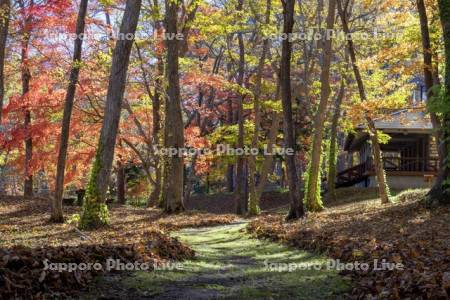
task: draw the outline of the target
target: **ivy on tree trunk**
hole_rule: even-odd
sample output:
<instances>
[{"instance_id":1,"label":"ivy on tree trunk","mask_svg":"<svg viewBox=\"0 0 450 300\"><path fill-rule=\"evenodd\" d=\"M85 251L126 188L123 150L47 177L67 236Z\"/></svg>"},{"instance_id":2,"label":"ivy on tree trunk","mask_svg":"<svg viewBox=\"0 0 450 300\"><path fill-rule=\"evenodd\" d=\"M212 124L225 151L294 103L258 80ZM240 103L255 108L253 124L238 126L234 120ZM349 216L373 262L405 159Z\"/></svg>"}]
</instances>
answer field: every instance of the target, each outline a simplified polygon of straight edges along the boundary
<instances>
[{"instance_id":1,"label":"ivy on tree trunk","mask_svg":"<svg viewBox=\"0 0 450 300\"><path fill-rule=\"evenodd\" d=\"M113 53L111 70L105 107L105 112L97 150L83 206L80 222L80 227L87 229L99 227L105 225L109 222L108 210L105 203L106 193L109 183L119 123L123 97L125 90L126 78L130 55L133 43L133 39L118 39ZM127 0L125 11L120 28L120 36L125 37L135 34L140 12L141 4L141 0Z\"/></svg>"},{"instance_id":2,"label":"ivy on tree trunk","mask_svg":"<svg viewBox=\"0 0 450 300\"><path fill-rule=\"evenodd\" d=\"M323 209L323 206L321 196L321 172L320 167L323 154L322 148L323 132L330 92L330 74L332 50L332 39L330 36L324 43L322 57L321 88L320 99L319 106L314 121L314 132L312 146L310 154L310 162L307 175L307 182L305 179L305 184L306 188L305 193L305 202L308 211L319 211ZM335 21L336 9L336 0L330 0L328 8L327 25L327 30L333 30Z\"/></svg>"},{"instance_id":3,"label":"ivy on tree trunk","mask_svg":"<svg viewBox=\"0 0 450 300\"><path fill-rule=\"evenodd\" d=\"M443 117L442 130L443 137L442 138L443 144L442 146L446 155L443 166L441 168L434 185L427 196L427 204L430 206L434 206L440 204L450 204L450 154L448 151L450 148L450 0L438 0L440 14L440 18L443 30L445 53L445 81L439 97L441 102L440 106Z\"/></svg>"}]
</instances>

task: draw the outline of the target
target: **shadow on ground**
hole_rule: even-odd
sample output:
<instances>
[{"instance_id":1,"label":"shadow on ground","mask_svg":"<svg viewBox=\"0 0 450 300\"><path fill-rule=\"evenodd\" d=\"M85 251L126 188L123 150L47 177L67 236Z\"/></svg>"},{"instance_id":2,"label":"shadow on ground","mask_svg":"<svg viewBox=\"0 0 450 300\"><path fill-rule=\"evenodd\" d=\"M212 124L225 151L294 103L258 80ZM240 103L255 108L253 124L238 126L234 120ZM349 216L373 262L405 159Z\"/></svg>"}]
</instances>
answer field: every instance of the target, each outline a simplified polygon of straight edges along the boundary
<instances>
[{"instance_id":1,"label":"shadow on ground","mask_svg":"<svg viewBox=\"0 0 450 300\"><path fill-rule=\"evenodd\" d=\"M89 291L85 294L83 298L124 299L336 299L350 288L348 283L334 271L323 268L327 262L326 258L290 248L275 243L253 239L244 233L245 223L208 228L185 229L174 234L196 251L196 259L183 262L183 270L161 270L153 272L136 272L128 274L117 274L104 277ZM300 266L311 266L307 270L284 271L280 272L274 268L276 263L281 264L296 263ZM315 270L312 266L322 266L322 270Z\"/></svg>"}]
</instances>

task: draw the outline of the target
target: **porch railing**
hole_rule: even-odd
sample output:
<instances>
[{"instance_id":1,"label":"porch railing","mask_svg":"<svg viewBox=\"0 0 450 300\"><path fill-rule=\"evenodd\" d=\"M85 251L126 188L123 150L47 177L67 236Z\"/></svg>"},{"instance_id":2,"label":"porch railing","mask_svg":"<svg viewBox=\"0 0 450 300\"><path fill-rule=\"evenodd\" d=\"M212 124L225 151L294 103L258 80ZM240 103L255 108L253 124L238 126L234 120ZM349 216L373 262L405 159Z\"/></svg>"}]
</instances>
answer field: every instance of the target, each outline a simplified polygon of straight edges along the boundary
<instances>
[{"instance_id":1,"label":"porch railing","mask_svg":"<svg viewBox=\"0 0 450 300\"><path fill-rule=\"evenodd\" d=\"M370 169L372 164L370 160L368 160L356 166L355 166L342 171L337 174L336 184L339 186L344 185L355 184L359 182L365 178L363 177L367 177L367 173Z\"/></svg>"},{"instance_id":2,"label":"porch railing","mask_svg":"<svg viewBox=\"0 0 450 300\"><path fill-rule=\"evenodd\" d=\"M383 160L384 165L384 169L389 172L390 171L413 172L437 172L439 167L439 162L438 158L431 158L409 157L384 157Z\"/></svg>"},{"instance_id":3,"label":"porch railing","mask_svg":"<svg viewBox=\"0 0 450 300\"><path fill-rule=\"evenodd\" d=\"M437 173L439 166L439 159L434 157L430 158L388 157L384 157L383 162L384 168L386 172L406 172L404 173L422 172ZM349 186L361 182L374 172L374 166L371 158L367 160L367 161L342 171L337 174L336 183L337 186Z\"/></svg>"}]
</instances>

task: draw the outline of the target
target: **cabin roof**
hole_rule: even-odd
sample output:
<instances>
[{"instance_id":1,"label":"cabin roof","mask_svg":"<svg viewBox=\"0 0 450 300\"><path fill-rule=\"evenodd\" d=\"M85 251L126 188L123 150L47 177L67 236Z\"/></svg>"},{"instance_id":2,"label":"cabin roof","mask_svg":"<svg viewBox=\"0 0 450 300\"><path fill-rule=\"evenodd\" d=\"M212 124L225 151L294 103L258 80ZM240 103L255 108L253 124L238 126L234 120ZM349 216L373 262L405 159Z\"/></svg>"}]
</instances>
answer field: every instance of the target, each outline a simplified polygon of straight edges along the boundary
<instances>
[{"instance_id":1,"label":"cabin roof","mask_svg":"<svg viewBox=\"0 0 450 300\"><path fill-rule=\"evenodd\" d=\"M430 119L428 115L425 111L421 110L413 110L403 109L405 110L396 111L385 117L374 120L376 128L382 130L399 130L416 131L414 130L423 131L432 131L433 128ZM363 129L365 128L363 124L358 126L358 129Z\"/></svg>"},{"instance_id":2,"label":"cabin roof","mask_svg":"<svg viewBox=\"0 0 450 300\"><path fill-rule=\"evenodd\" d=\"M402 133L406 134L411 133L432 134L433 128L429 117L423 109L419 110L411 110L405 109L403 110L395 111L385 117L374 120L375 127L380 130L387 133ZM356 127L356 133L350 133L346 138L344 148L347 151L357 149L368 139L368 135L365 131L366 128L364 124L361 124Z\"/></svg>"}]
</instances>

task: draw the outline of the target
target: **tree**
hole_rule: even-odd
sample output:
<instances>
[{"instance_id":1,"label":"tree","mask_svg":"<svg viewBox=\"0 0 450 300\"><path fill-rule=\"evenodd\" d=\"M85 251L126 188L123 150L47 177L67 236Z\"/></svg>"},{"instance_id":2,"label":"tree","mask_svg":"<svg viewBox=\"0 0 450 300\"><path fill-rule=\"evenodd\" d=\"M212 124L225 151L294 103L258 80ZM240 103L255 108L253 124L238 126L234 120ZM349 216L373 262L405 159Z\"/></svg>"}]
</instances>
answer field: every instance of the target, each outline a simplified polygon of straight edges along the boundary
<instances>
[{"instance_id":1,"label":"tree","mask_svg":"<svg viewBox=\"0 0 450 300\"><path fill-rule=\"evenodd\" d=\"M321 185L320 168L322 153L323 132L327 109L330 92L330 72L332 53L332 39L330 35L323 44L321 83L321 89L319 106L314 121L314 132L312 146L310 154L310 164L307 176L305 196L305 202L308 211L319 211L323 209L320 186ZM332 31L334 27L336 10L336 0L330 0L329 3L327 21L327 31Z\"/></svg>"},{"instance_id":2,"label":"tree","mask_svg":"<svg viewBox=\"0 0 450 300\"><path fill-rule=\"evenodd\" d=\"M141 5L141 0L127 0L124 14L120 28L119 38L116 43L112 58L112 62L105 107L105 112L96 153L90 176L90 180L87 188L81 216L80 225L81 228L95 228L107 224L109 219L108 212L105 202L106 193L109 183L119 123L129 61L134 38L129 38L130 35L134 37L139 17Z\"/></svg>"},{"instance_id":3,"label":"tree","mask_svg":"<svg viewBox=\"0 0 450 300\"><path fill-rule=\"evenodd\" d=\"M23 12L24 16L22 27L21 58L21 70L22 92L23 101L29 96L30 87L31 73L28 64L29 52L30 36L33 18L33 14L32 10L34 5L33 1L30 2L29 12L25 10L25 5L23 1L19 1L19 4ZM33 152L33 142L30 130L31 124L31 111L27 108L25 108L24 115L24 128L26 132L25 145L25 169L24 192L24 197L33 197L33 177L30 169Z\"/></svg>"},{"instance_id":4,"label":"tree","mask_svg":"<svg viewBox=\"0 0 450 300\"><path fill-rule=\"evenodd\" d=\"M336 168L337 146L337 137L339 120L341 116L341 105L345 95L345 79L342 77L339 91L336 97L335 102L332 113L331 127L330 132L330 144L328 156L328 169L327 176L328 198L331 202L336 200L335 186L336 178Z\"/></svg>"},{"instance_id":5,"label":"tree","mask_svg":"<svg viewBox=\"0 0 450 300\"><path fill-rule=\"evenodd\" d=\"M364 116L367 125L370 138L372 145L372 153L375 171L378 184L379 197L380 197L382 203L389 203L389 189L387 184L386 177L383 167L382 155L377 130L374 121L367 111L365 111ZM360 99L363 102L367 100L364 84L361 75L357 62L356 53L354 45L349 28L347 18L347 13L343 8L341 0L337 0L337 5L342 24L343 30L347 38L347 45L352 65L355 78L358 88Z\"/></svg>"},{"instance_id":6,"label":"tree","mask_svg":"<svg viewBox=\"0 0 450 300\"><path fill-rule=\"evenodd\" d=\"M301 218L304 216L304 211L303 204L300 200L300 192L298 184L298 176L295 161L295 154L288 152L292 151L295 153L296 148L293 127L291 92L291 74L290 69L292 47L292 43L288 37L282 40L282 50L280 68L280 77L279 75L283 113L284 137L284 146L286 149L285 161L289 187L290 209L286 219L289 220ZM287 37L291 36L294 23L294 12L295 0L282 0L283 10L283 32Z\"/></svg>"},{"instance_id":7,"label":"tree","mask_svg":"<svg viewBox=\"0 0 450 300\"><path fill-rule=\"evenodd\" d=\"M246 210L246 204L247 202L245 190L245 186L247 182L244 167L245 169L245 159L243 155L239 155L237 158L236 171L236 213L240 215L245 214ZM238 120L238 134L237 149L244 149L244 117L243 104L245 97L244 93L240 92L240 95L238 97L237 114ZM239 53L238 73L237 84L242 87L243 85L245 69L245 50L244 46L243 33L239 31L238 35ZM237 11L242 11L243 7L243 0L238 0Z\"/></svg>"},{"instance_id":8,"label":"tree","mask_svg":"<svg viewBox=\"0 0 450 300\"><path fill-rule=\"evenodd\" d=\"M117 188L117 202L121 204L125 204L126 200L125 193L126 195L126 177L125 168L122 162L119 161L117 164L117 176L116 180Z\"/></svg>"},{"instance_id":9,"label":"tree","mask_svg":"<svg viewBox=\"0 0 450 300\"><path fill-rule=\"evenodd\" d=\"M255 128L251 144L251 149L257 149L260 131L261 111L260 102L262 79L267 53L269 50L269 38L264 38L261 55L258 66L256 77L254 96L254 112L255 116L254 123ZM256 155L251 155L248 160L249 170L249 215L258 215L260 210L259 205L259 197L256 185L255 175L256 176ZM270 24L271 0L267 0L266 3L265 26ZM274 118L274 122L273 126L279 126L275 124L276 120ZM262 177L267 177L265 173Z\"/></svg>"},{"instance_id":10,"label":"tree","mask_svg":"<svg viewBox=\"0 0 450 300\"><path fill-rule=\"evenodd\" d=\"M450 0L438 0L440 18L443 31L445 54L445 80L444 85L441 89L440 100L440 110L443 116L442 119L442 135L443 146L442 144L443 151L446 155L443 165L440 170L437 178L432 188L427 196L427 204L431 206L439 204L446 204L450 203L450 156L448 151L450 148L450 73Z\"/></svg>"},{"instance_id":11,"label":"tree","mask_svg":"<svg viewBox=\"0 0 450 300\"><path fill-rule=\"evenodd\" d=\"M80 37L84 32L86 12L87 13L88 0L81 0L78 15L76 29L76 38L74 44L74 50L72 68L70 73L69 82L66 94L63 116L61 127L61 133L58 158L55 188L55 194L52 201L51 216L51 220L54 222L63 222L62 200L64 188L64 179L69 136L71 117L75 95L81 64L81 56L83 39Z\"/></svg>"},{"instance_id":12,"label":"tree","mask_svg":"<svg viewBox=\"0 0 450 300\"><path fill-rule=\"evenodd\" d=\"M184 146L184 129L182 117L180 93L179 72L179 43L175 36L178 32L178 25L177 16L180 0L165 0L166 15L165 16L166 35L173 38L166 38L166 46L167 50L166 65L167 95L165 105L164 138L164 148L174 150L178 153L171 155L165 155L164 160L162 186L160 197L160 204L167 213L174 213L184 210L183 197L183 182L184 164L182 155L178 155L181 150Z\"/></svg>"},{"instance_id":13,"label":"tree","mask_svg":"<svg viewBox=\"0 0 450 300\"><path fill-rule=\"evenodd\" d=\"M430 99L434 96L433 89L434 84L432 51L431 46L427 14L424 2L424 0L417 0L416 3L419 14L421 33L422 38L423 54L423 59L424 65L423 69L424 75L425 86L427 93L427 98ZM440 165L442 167L444 160L445 154L441 146L441 123L439 118L435 112L430 112L430 118L433 126L435 139L439 157Z\"/></svg>"},{"instance_id":14,"label":"tree","mask_svg":"<svg viewBox=\"0 0 450 300\"><path fill-rule=\"evenodd\" d=\"M2 123L3 103L5 95L4 78L4 72L5 56L6 44L8 33L10 14L10 0L1 0L0 3L0 62L0 128Z\"/></svg>"},{"instance_id":15,"label":"tree","mask_svg":"<svg viewBox=\"0 0 450 300\"><path fill-rule=\"evenodd\" d=\"M164 64L163 53L161 49L156 52L157 60L157 68L156 78L154 82L154 91L152 99L152 133L153 145L158 146L160 145L161 117L161 98L164 92L163 88ZM160 156L154 153L155 175L155 181L154 188L148 200L148 206L156 205L160 196L162 180ZM153 10L153 14L155 17L155 29L159 35L162 30L162 22L156 18L160 18L160 8L158 0L154 0Z\"/></svg>"}]
</instances>

